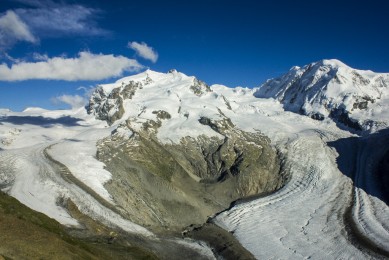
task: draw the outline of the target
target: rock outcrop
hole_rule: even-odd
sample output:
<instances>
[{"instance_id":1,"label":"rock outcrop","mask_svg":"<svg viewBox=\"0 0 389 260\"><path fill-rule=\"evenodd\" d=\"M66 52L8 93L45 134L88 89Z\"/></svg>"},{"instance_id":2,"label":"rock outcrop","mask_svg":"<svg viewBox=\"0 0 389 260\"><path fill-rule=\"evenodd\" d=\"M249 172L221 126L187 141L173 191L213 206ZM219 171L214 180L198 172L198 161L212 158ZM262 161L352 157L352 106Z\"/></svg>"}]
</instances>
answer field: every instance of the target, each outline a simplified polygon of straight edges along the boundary
<instances>
[{"instance_id":1,"label":"rock outcrop","mask_svg":"<svg viewBox=\"0 0 389 260\"><path fill-rule=\"evenodd\" d=\"M204 223L208 217L229 207L230 203L238 199L274 191L282 186L285 177L280 175L280 163L275 150L271 147L269 139L258 132L248 132L238 128L223 111L232 110L228 100L223 96L213 92L206 84L196 79L174 71L164 74L147 71L142 74L122 80L113 85L99 87L92 96L88 111L95 114L97 118L105 120L115 127L111 135L98 143L97 158L106 164L106 169L112 173L112 180L105 185L124 216L136 223L156 231L174 230L179 231L188 225Z\"/></svg>"}]
</instances>

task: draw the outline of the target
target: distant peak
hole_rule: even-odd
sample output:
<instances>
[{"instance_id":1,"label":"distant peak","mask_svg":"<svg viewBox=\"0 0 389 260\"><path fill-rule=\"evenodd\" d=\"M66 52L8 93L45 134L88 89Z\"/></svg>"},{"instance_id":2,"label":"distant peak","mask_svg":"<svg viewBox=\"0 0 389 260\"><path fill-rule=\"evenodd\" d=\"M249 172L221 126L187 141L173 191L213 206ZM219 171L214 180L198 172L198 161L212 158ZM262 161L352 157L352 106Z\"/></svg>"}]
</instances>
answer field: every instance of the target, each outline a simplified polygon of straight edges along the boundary
<instances>
[{"instance_id":1,"label":"distant peak","mask_svg":"<svg viewBox=\"0 0 389 260\"><path fill-rule=\"evenodd\" d=\"M324 59L314 63L320 66L328 66L336 68L341 67L345 67L349 68L349 66L337 59Z\"/></svg>"},{"instance_id":2,"label":"distant peak","mask_svg":"<svg viewBox=\"0 0 389 260\"><path fill-rule=\"evenodd\" d=\"M302 70L311 69L318 70L323 67L328 67L328 68L337 70L340 68L352 69L349 66L339 60L335 59L321 59L323 60L316 61L302 67L296 66L292 66L294 67L290 68L289 72L294 74L299 71Z\"/></svg>"},{"instance_id":3,"label":"distant peak","mask_svg":"<svg viewBox=\"0 0 389 260\"><path fill-rule=\"evenodd\" d=\"M145 71L138 74L146 74L147 75L152 74L159 73L159 72L149 69L148 69Z\"/></svg>"},{"instance_id":4,"label":"distant peak","mask_svg":"<svg viewBox=\"0 0 389 260\"><path fill-rule=\"evenodd\" d=\"M167 72L170 73L177 73L177 70L175 69L171 69Z\"/></svg>"}]
</instances>

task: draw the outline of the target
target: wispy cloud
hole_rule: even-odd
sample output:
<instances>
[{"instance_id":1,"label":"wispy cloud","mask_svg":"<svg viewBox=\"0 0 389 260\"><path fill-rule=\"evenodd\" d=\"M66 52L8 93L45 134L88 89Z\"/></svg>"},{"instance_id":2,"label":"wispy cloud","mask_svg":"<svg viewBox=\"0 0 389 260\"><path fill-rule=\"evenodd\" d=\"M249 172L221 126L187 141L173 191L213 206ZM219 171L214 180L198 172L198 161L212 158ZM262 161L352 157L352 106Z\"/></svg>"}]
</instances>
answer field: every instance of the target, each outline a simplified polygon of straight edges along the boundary
<instances>
[{"instance_id":1,"label":"wispy cloud","mask_svg":"<svg viewBox=\"0 0 389 260\"><path fill-rule=\"evenodd\" d=\"M25 5L25 8L20 8L6 11L5 13L0 13L0 49L4 50L12 47L16 42L23 41L34 43L39 42L39 38L71 36L108 36L110 32L99 27L97 21L102 11L92 8L77 4L67 4L64 2L57 3L50 0L15 0Z\"/></svg>"},{"instance_id":2,"label":"wispy cloud","mask_svg":"<svg viewBox=\"0 0 389 260\"><path fill-rule=\"evenodd\" d=\"M35 52L32 54L32 58L36 61L47 61L49 58L47 54L42 54Z\"/></svg>"},{"instance_id":3,"label":"wispy cloud","mask_svg":"<svg viewBox=\"0 0 389 260\"><path fill-rule=\"evenodd\" d=\"M40 6L37 8L30 8L16 9L15 11L19 16L24 21L28 24L32 31L39 35L46 37L54 37L70 35L95 36L107 35L108 31L98 27L96 20L100 11L96 9L87 7L80 5L54 4L49 4L45 6Z\"/></svg>"},{"instance_id":4,"label":"wispy cloud","mask_svg":"<svg viewBox=\"0 0 389 260\"><path fill-rule=\"evenodd\" d=\"M20 41L24 41L34 43L38 41L36 37L32 33L26 23L22 21L18 15L14 11L10 10L4 14L0 16L0 49L3 49L14 44L16 42Z\"/></svg>"},{"instance_id":5,"label":"wispy cloud","mask_svg":"<svg viewBox=\"0 0 389 260\"><path fill-rule=\"evenodd\" d=\"M13 0L14 2L18 2L29 6L36 7L44 7L56 5L56 3L51 0Z\"/></svg>"},{"instance_id":6,"label":"wispy cloud","mask_svg":"<svg viewBox=\"0 0 389 260\"><path fill-rule=\"evenodd\" d=\"M86 105L87 103L87 99L84 97L77 95L63 95L59 96L51 98L52 103L57 104L55 105L63 103L68 105L72 108L74 109L82 107Z\"/></svg>"},{"instance_id":7,"label":"wispy cloud","mask_svg":"<svg viewBox=\"0 0 389 260\"><path fill-rule=\"evenodd\" d=\"M19 63L15 63L10 66L4 63L0 64L0 81L18 81L34 79L61 80L69 81L86 80L99 80L121 76L125 71L132 72L138 71L144 67L133 59L122 56L115 56L111 54L107 55L101 54L95 54L88 52L80 52L77 58L58 57L48 58L47 60L35 62L27 62L23 61Z\"/></svg>"},{"instance_id":8,"label":"wispy cloud","mask_svg":"<svg viewBox=\"0 0 389 260\"><path fill-rule=\"evenodd\" d=\"M15 58L9 55L8 53L4 52L3 54L2 52L2 56L7 60L13 63L18 63L23 61L23 59L21 59ZM1 55L0 56L1 58Z\"/></svg>"},{"instance_id":9,"label":"wispy cloud","mask_svg":"<svg viewBox=\"0 0 389 260\"><path fill-rule=\"evenodd\" d=\"M128 43L128 47L134 50L138 56L151 61L154 63L156 62L158 58L158 54L154 49L143 42L139 43L134 41Z\"/></svg>"}]
</instances>

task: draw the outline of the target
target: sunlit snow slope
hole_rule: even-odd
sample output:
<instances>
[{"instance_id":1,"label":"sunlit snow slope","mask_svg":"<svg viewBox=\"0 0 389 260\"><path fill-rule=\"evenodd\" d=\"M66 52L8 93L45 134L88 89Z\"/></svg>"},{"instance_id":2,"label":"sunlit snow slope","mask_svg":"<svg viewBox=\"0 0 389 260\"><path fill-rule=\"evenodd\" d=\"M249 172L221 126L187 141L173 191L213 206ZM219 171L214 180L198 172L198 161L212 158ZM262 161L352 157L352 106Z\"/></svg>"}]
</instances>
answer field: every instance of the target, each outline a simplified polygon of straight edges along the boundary
<instances>
[{"instance_id":1,"label":"sunlit snow slope","mask_svg":"<svg viewBox=\"0 0 389 260\"><path fill-rule=\"evenodd\" d=\"M351 79L341 79L346 85L331 82L337 72L354 71L337 61L323 61L306 66L302 69L294 68L287 74L275 80L268 81L259 90L255 90L255 96L264 96L275 97L286 110L319 113L325 116L320 120L314 120L297 114L275 109L275 105L269 106L269 100L260 99L247 99L244 103L234 90L224 94L229 100L239 105L233 111L239 113L243 109L251 108L252 114L246 113L245 124L256 121L258 130L268 135L284 156L284 170L290 174L290 179L282 189L271 195L245 203L239 204L217 216L214 221L233 233L243 245L247 248L259 259L359 259L389 257L389 212L387 197L387 179L387 167L377 171L380 161L388 151L389 138L387 129L388 105L385 98L389 92L387 84L379 80L388 74L360 73L369 78L363 87L357 83L353 85ZM369 120L379 127L368 129L375 134L359 137L338 128L328 117L329 113L328 108L335 107L350 109L350 101L367 95L382 99L368 104L367 108L361 108L354 114L350 111L351 117L358 118L359 122ZM379 86L367 82L381 82Z\"/></svg>"},{"instance_id":2,"label":"sunlit snow slope","mask_svg":"<svg viewBox=\"0 0 389 260\"><path fill-rule=\"evenodd\" d=\"M364 71L354 69L337 60L323 60L321 61L312 63L301 68L297 67L291 68L289 72L278 78L268 80L257 89L255 96L263 98L274 98L280 101L286 110L307 115L315 119L320 120L330 117L334 119L342 127L348 127L360 131L371 132L388 127L389 115L387 112L389 108L389 95L388 91L389 83L389 74L385 73L375 73L371 71Z\"/></svg>"},{"instance_id":3,"label":"sunlit snow slope","mask_svg":"<svg viewBox=\"0 0 389 260\"><path fill-rule=\"evenodd\" d=\"M96 149L96 141L110 133L104 122L98 121L87 115L84 109L69 111L48 111L40 109L32 108L21 112L13 112L6 110L0 110L0 117L1 121L0 128L1 136L0 165L0 187L9 194L31 208L47 215L66 225L77 226L79 222L70 216L61 203L69 199L75 203L81 212L94 218L109 226L114 225L128 231L148 235L152 234L145 229L124 219L110 208L110 196L103 186L110 177L110 173L104 170L102 164L94 158ZM83 188L83 184L95 192L92 194ZM65 164L65 168L57 159Z\"/></svg>"},{"instance_id":4,"label":"sunlit snow slope","mask_svg":"<svg viewBox=\"0 0 389 260\"><path fill-rule=\"evenodd\" d=\"M388 166L389 136L388 132L389 116L389 75L353 69L337 60L324 60L300 68L294 67L286 75L267 81L257 89L237 88L232 89L221 85L208 86L195 78L173 71L165 74L148 70L140 74L122 79L112 84L99 86L91 97L87 115L85 110L73 111L50 111L31 109L18 113L0 110L0 188L25 204L67 225L78 224L61 205L62 199L71 199L83 213L109 225L114 225L128 231L150 236L150 231L123 218L115 209L115 203L104 185L111 179L111 173L104 168L104 164L95 159L97 141L113 133L126 137L134 135L128 125L136 132L146 126L154 130L159 142L167 144L179 144L183 138L203 136L221 138L220 134L212 129L212 121L225 121L246 132L266 135L279 154L283 173L289 178L285 185L273 194L239 203L214 217L213 222L229 231L258 259L360 259L389 257ZM201 118L207 118L208 125L203 123ZM156 124L155 131L150 121Z\"/></svg>"}]
</instances>

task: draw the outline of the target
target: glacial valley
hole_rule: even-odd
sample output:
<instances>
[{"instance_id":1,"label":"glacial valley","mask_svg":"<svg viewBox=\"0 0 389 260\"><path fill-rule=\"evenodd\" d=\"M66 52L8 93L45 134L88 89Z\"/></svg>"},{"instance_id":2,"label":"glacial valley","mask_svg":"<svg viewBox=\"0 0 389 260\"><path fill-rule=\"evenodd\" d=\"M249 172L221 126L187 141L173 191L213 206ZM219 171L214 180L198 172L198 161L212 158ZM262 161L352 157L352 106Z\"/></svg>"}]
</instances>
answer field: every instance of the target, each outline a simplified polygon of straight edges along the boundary
<instances>
[{"instance_id":1,"label":"glacial valley","mask_svg":"<svg viewBox=\"0 0 389 260\"><path fill-rule=\"evenodd\" d=\"M114 83L97 86L85 108L52 111L39 108L29 108L22 112L0 109L0 187L3 195L17 199L26 212L41 220L39 228L55 225L66 237L84 251L74 258L103 258L103 254L123 252L119 258L209 259L384 259L389 257L389 98L389 74L352 69L338 60L323 60L300 68L295 66L285 75L268 81L254 89L216 85L209 86L198 79L173 70L163 73L147 70L139 74L123 78ZM16 248L21 245L9 243L0 246L0 256L17 259L22 255ZM4 210L7 204L0 204L0 219L21 219ZM93 247L101 244L98 253ZM35 257L45 257L37 251Z\"/></svg>"}]
</instances>

